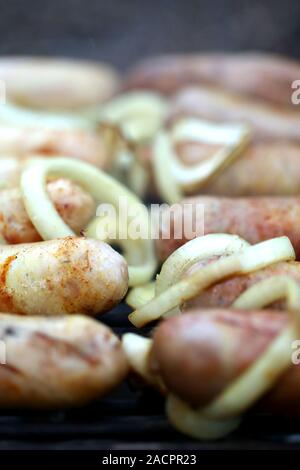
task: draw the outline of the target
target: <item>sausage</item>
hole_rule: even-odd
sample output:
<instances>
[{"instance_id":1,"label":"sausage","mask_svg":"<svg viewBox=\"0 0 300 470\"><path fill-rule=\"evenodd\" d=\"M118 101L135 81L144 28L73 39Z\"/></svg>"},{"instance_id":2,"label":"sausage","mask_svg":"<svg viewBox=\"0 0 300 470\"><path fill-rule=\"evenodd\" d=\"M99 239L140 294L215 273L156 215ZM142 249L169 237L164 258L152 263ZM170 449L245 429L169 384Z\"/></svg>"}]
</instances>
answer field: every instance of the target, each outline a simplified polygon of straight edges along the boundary
<instances>
[{"instance_id":1,"label":"sausage","mask_svg":"<svg viewBox=\"0 0 300 470\"><path fill-rule=\"evenodd\" d=\"M7 98L18 105L41 109L56 110L77 110L102 103L116 93L120 85L118 73L107 64L79 60L33 57L2 57L0 61L0 80L5 81Z\"/></svg>"},{"instance_id":2,"label":"sausage","mask_svg":"<svg viewBox=\"0 0 300 470\"><path fill-rule=\"evenodd\" d=\"M123 380L127 373L127 364L119 340L109 328L99 322L83 316L77 315L70 317L63 316L54 318L38 317L24 317L17 315L0 314L0 332L1 344L5 345L5 363L0 365L0 407L56 408L83 405L106 394Z\"/></svg>"},{"instance_id":3,"label":"sausage","mask_svg":"<svg viewBox=\"0 0 300 470\"><path fill-rule=\"evenodd\" d=\"M103 138L95 131L83 129L53 129L42 127L25 127L0 124L0 155L5 156L17 156L21 161L28 157L37 154L40 156L48 156L48 157L60 155L71 157L85 161L101 168L108 164L108 155Z\"/></svg>"},{"instance_id":4,"label":"sausage","mask_svg":"<svg viewBox=\"0 0 300 470\"><path fill-rule=\"evenodd\" d=\"M78 185L66 179L61 178L48 182L47 187L50 197L54 204L56 209L65 222L78 234L88 223L95 213L96 209L94 199ZM14 188L0 191L0 234L5 241L10 244L34 242L42 240L32 223L25 209L21 193L18 188Z\"/></svg>"},{"instance_id":5,"label":"sausage","mask_svg":"<svg viewBox=\"0 0 300 470\"><path fill-rule=\"evenodd\" d=\"M186 311L192 308L229 308L238 297L245 291L253 285L265 279L275 276L280 276L285 275L292 278L296 281L300 283L300 262L288 261L290 262L279 262L248 274L238 275L228 279L223 280L215 284L200 294L183 305L182 310ZM191 273L201 266L205 266L210 262L216 260L203 260L189 269L187 273ZM284 310L285 306L285 302L279 301L271 305L274 308Z\"/></svg>"},{"instance_id":6,"label":"sausage","mask_svg":"<svg viewBox=\"0 0 300 470\"><path fill-rule=\"evenodd\" d=\"M238 311L222 309L218 310L192 310L183 315L167 319L155 330L148 368L161 377L169 390L192 405L204 406L212 401L259 357L288 323L288 314L276 311ZM285 414L299 415L300 368L291 362L290 368L280 376L273 389L261 400L261 406Z\"/></svg>"},{"instance_id":7,"label":"sausage","mask_svg":"<svg viewBox=\"0 0 300 470\"><path fill-rule=\"evenodd\" d=\"M246 148L241 156L233 162L210 182L201 188L201 193L224 196L283 196L298 195L300 192L300 145L295 142L263 142L255 143L253 142ZM208 157L217 149L210 146L197 144L186 143L180 146L178 153L184 163L188 165L197 163L204 157Z\"/></svg>"},{"instance_id":8,"label":"sausage","mask_svg":"<svg viewBox=\"0 0 300 470\"><path fill-rule=\"evenodd\" d=\"M255 141L274 141L286 140L299 141L300 131L300 114L296 107L293 109L281 109L277 107L259 102L258 103L246 98L230 93L226 93L219 90L201 86L203 87L188 88L181 91L172 101L169 118L170 122L184 116L197 116L210 121L219 122L241 122L249 124L252 129Z\"/></svg>"},{"instance_id":9,"label":"sausage","mask_svg":"<svg viewBox=\"0 0 300 470\"><path fill-rule=\"evenodd\" d=\"M174 236L175 221L191 225L191 219L195 220L194 216L196 212L197 204L204 208L204 234L202 222L195 228L194 237L212 233L226 233L238 235L252 244L275 237L285 235L290 238L298 258L300 254L300 231L298 221L300 217L300 197L260 197L238 198L227 198L208 196L200 196L192 198L187 198L181 204L177 204L169 208L171 224L170 236L164 238L169 231L169 227L162 222L160 226L160 238L156 243L157 253L160 260L165 260L170 254L187 241L184 235L176 240ZM191 213L190 206L193 209ZM167 216L165 220L168 223Z\"/></svg>"},{"instance_id":10,"label":"sausage","mask_svg":"<svg viewBox=\"0 0 300 470\"><path fill-rule=\"evenodd\" d=\"M300 191L300 146L298 142L282 141L278 142L253 142L245 149L241 155L206 184L202 185L201 189L185 188L185 192L191 194L206 194L235 197L242 196L285 196L298 195ZM210 157L222 147L222 146L196 142L182 142L176 146L176 153L179 159L188 167L195 165ZM150 178L147 191L153 196L157 196L159 192L155 184L155 178L152 167L153 149L149 146L139 149L138 157L145 168Z\"/></svg>"},{"instance_id":11,"label":"sausage","mask_svg":"<svg viewBox=\"0 0 300 470\"><path fill-rule=\"evenodd\" d=\"M130 70L124 88L136 89L141 88L151 89L169 95L189 85L214 84L227 90L289 107L292 106L291 97L291 84L300 74L300 65L298 61L274 55L255 53L229 54L220 53L206 54L194 54L172 54L154 57L142 61Z\"/></svg>"},{"instance_id":12,"label":"sausage","mask_svg":"<svg viewBox=\"0 0 300 470\"><path fill-rule=\"evenodd\" d=\"M128 272L127 265L123 257L106 244L98 240L84 238L69 237L28 244L0 246L0 311L29 315L56 315L78 313L93 315L109 310L123 298L127 290L128 284Z\"/></svg>"}]
</instances>

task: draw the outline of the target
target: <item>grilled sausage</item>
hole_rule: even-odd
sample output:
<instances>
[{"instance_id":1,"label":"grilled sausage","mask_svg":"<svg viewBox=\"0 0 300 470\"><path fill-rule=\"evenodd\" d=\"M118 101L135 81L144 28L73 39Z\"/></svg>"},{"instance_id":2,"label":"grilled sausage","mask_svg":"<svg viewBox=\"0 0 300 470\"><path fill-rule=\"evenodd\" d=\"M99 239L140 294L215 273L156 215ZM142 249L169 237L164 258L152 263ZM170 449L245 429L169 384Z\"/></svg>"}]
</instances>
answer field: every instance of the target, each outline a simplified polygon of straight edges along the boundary
<instances>
[{"instance_id":1,"label":"grilled sausage","mask_svg":"<svg viewBox=\"0 0 300 470\"><path fill-rule=\"evenodd\" d=\"M172 121L183 116L197 116L210 121L219 122L241 122L249 124L251 126L255 139L259 141L274 140L290 140L299 141L300 131L300 114L296 107L290 110L286 109L280 109L274 106L256 102L239 96L203 86L204 87L190 88L186 89L181 92L174 98L170 113L170 120Z\"/></svg>"},{"instance_id":2,"label":"grilled sausage","mask_svg":"<svg viewBox=\"0 0 300 470\"><path fill-rule=\"evenodd\" d=\"M52 315L78 313L93 315L109 310L121 300L127 291L128 281L127 265L123 257L116 252L108 245L98 240L84 238L68 237L67 238L28 244L0 246L0 311L31 315Z\"/></svg>"},{"instance_id":3,"label":"grilled sausage","mask_svg":"<svg viewBox=\"0 0 300 470\"><path fill-rule=\"evenodd\" d=\"M142 61L130 70L125 86L132 89L139 88L152 89L164 94L171 94L182 88L190 85L213 84L228 90L281 105L292 106L291 97L291 83L300 76L300 65L297 61L278 56L256 53L228 54L214 53L216 54L187 54L183 55L177 54L153 57Z\"/></svg>"},{"instance_id":4,"label":"grilled sausage","mask_svg":"<svg viewBox=\"0 0 300 470\"><path fill-rule=\"evenodd\" d=\"M291 261L289 262L279 262L254 272L247 274L235 276L217 283L193 299L189 301L183 306L182 310L188 310L192 308L229 308L238 297L246 290L256 283L268 278L275 276L280 276L285 275L292 278L296 281L300 283L300 263ZM206 265L210 262L216 260L203 260L202 262L196 263L188 271L190 274L198 268ZM285 307L285 302L278 301L272 305L272 308L283 310Z\"/></svg>"},{"instance_id":5,"label":"grilled sausage","mask_svg":"<svg viewBox=\"0 0 300 470\"><path fill-rule=\"evenodd\" d=\"M55 205L56 209L65 222L78 234L84 228L95 213L95 204L93 198L79 186L69 180L62 178L48 182L47 188L51 199ZM0 234L5 241L10 244L34 242L42 240L40 236L33 225L25 209L20 190L17 188L0 191Z\"/></svg>"},{"instance_id":6,"label":"grilled sausage","mask_svg":"<svg viewBox=\"0 0 300 470\"><path fill-rule=\"evenodd\" d=\"M164 234L169 232L169 227L162 223L160 229L160 240L157 240L157 252L160 259L165 260L170 254L187 241L184 235L176 240L174 236L175 223L183 223L191 225L191 217L195 220L194 216L198 204L204 206L204 234L202 222L195 230L194 236L199 236L211 233L226 233L238 235L253 244L278 236L286 235L291 241L298 257L300 253L300 231L298 221L300 217L300 197L268 197L230 198L224 198L205 196L200 196L186 199L179 205L169 208L171 224L170 237L164 239ZM193 212L189 211L192 204Z\"/></svg>"},{"instance_id":7,"label":"grilled sausage","mask_svg":"<svg viewBox=\"0 0 300 470\"><path fill-rule=\"evenodd\" d=\"M200 189L200 193L224 196L283 196L298 195L300 191L300 145L295 142L261 142L259 143L252 143L237 160L232 163L211 181ZM180 146L178 153L184 163L188 165L197 163L203 158L209 157L216 149L211 146L205 145L187 143Z\"/></svg>"},{"instance_id":8,"label":"grilled sausage","mask_svg":"<svg viewBox=\"0 0 300 470\"><path fill-rule=\"evenodd\" d=\"M206 194L235 197L240 196L285 196L298 195L300 191L300 146L298 142L280 141L282 142L252 142L236 160L206 184L196 190L192 187L185 187L185 192L190 194ZM222 147L218 145L192 142L183 142L176 146L176 153L179 159L188 167L195 165L209 158ZM156 197L159 192L156 187L152 164L153 150L149 145L139 149L138 156L149 176L148 192Z\"/></svg>"},{"instance_id":9,"label":"grilled sausage","mask_svg":"<svg viewBox=\"0 0 300 470\"><path fill-rule=\"evenodd\" d=\"M167 319L155 330L153 347L150 356L150 369L161 376L168 389L186 401L194 405L203 406L209 403L215 398L235 379L251 365L262 354L288 322L288 315L281 312L273 311L194 310L184 315ZM264 407L286 414L299 414L300 368L291 361L291 365L287 371L283 373L271 391L263 399L261 403Z\"/></svg>"},{"instance_id":10,"label":"grilled sausage","mask_svg":"<svg viewBox=\"0 0 300 470\"><path fill-rule=\"evenodd\" d=\"M19 105L42 109L63 110L76 110L101 103L115 94L119 87L119 77L115 70L106 64L77 60L70 60L55 58L23 57L3 57L0 61L0 80L5 81L7 98Z\"/></svg>"},{"instance_id":11,"label":"grilled sausage","mask_svg":"<svg viewBox=\"0 0 300 470\"><path fill-rule=\"evenodd\" d=\"M43 317L24 317L16 315L0 314L0 334L1 344L5 346L2 350L4 364L0 364L0 407L56 408L61 407L82 405L100 397L107 393L125 378L127 371L127 365L119 340L107 326L83 316L47 318Z\"/></svg>"},{"instance_id":12,"label":"grilled sausage","mask_svg":"<svg viewBox=\"0 0 300 470\"><path fill-rule=\"evenodd\" d=\"M106 166L108 162L108 154L103 139L94 131L79 129L52 129L43 127L39 128L6 125L0 124L0 155L5 156L15 156L22 160L35 154L48 157L62 155L85 161L101 168Z\"/></svg>"}]
</instances>

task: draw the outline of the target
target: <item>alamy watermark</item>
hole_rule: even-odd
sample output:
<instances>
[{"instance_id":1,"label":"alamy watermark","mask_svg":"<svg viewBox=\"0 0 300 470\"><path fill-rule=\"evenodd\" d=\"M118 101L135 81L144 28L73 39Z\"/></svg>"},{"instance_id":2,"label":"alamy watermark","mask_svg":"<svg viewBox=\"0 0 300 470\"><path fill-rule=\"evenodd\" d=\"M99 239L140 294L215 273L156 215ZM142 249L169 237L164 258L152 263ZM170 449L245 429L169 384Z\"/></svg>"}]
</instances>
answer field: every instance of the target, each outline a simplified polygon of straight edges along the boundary
<instances>
[{"instance_id":1,"label":"alamy watermark","mask_svg":"<svg viewBox=\"0 0 300 470\"><path fill-rule=\"evenodd\" d=\"M300 79L299 79L292 81L291 87L294 91L292 92L291 99L292 104L297 105L299 105L300 103Z\"/></svg>"},{"instance_id":2,"label":"alamy watermark","mask_svg":"<svg viewBox=\"0 0 300 470\"><path fill-rule=\"evenodd\" d=\"M144 239L184 239L189 240L199 236L204 235L204 204L194 204L190 203L167 205L169 204L151 204L149 208L142 204L133 204L129 202L127 197L119 197L118 203L117 207L111 204L100 204L97 209L96 213L97 221L95 227L97 238L104 240L106 239L125 240L129 239L133 240Z\"/></svg>"}]
</instances>

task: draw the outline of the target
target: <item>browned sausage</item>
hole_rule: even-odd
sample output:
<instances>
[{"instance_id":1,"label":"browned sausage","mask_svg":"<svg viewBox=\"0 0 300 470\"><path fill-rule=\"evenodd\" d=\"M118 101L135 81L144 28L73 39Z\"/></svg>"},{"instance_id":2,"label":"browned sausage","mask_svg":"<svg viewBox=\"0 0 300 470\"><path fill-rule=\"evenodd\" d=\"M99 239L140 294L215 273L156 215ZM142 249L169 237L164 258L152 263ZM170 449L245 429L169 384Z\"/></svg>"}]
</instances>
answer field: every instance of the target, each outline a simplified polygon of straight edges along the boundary
<instances>
[{"instance_id":1,"label":"browned sausage","mask_svg":"<svg viewBox=\"0 0 300 470\"><path fill-rule=\"evenodd\" d=\"M81 313L93 315L109 310L119 303L126 293L128 286L128 271L127 264L123 257L108 245L98 240L85 238L68 237L33 243L0 246L0 311L28 315L55 315Z\"/></svg>"},{"instance_id":2,"label":"browned sausage","mask_svg":"<svg viewBox=\"0 0 300 470\"><path fill-rule=\"evenodd\" d=\"M187 302L187 304L183 306L183 311L192 308L229 308L237 298L246 290L253 285L262 280L275 276L280 276L285 275L292 278L300 283L300 263L291 261L289 262L280 262L254 272L248 274L235 276L231 278L222 281L214 285L196 297ZM285 307L285 302L276 302L271 308L284 309ZM190 273L200 267L200 263L196 263L189 271ZM201 261L201 266L208 264L210 260Z\"/></svg>"},{"instance_id":3,"label":"browned sausage","mask_svg":"<svg viewBox=\"0 0 300 470\"><path fill-rule=\"evenodd\" d=\"M163 234L168 234L169 227L162 224L160 228L161 234L161 239L157 241L157 252L160 259L164 260L175 250L187 241L184 237L177 239L174 236L174 221L179 221L184 220L185 224L189 222L191 217L190 208L191 203L195 213L197 204L203 205L204 209L204 233L202 232L203 224L197 227L195 231L195 236L199 236L212 233L226 233L238 235L252 244L275 237L285 235L290 238L298 258L300 254L300 227L298 222L300 219L300 197L260 197L238 198L224 198L205 196L199 196L193 198L185 199L181 205L175 205L171 212L171 229L169 238L163 239Z\"/></svg>"},{"instance_id":4,"label":"browned sausage","mask_svg":"<svg viewBox=\"0 0 300 470\"><path fill-rule=\"evenodd\" d=\"M296 142L281 141L279 142L252 142L243 152L240 156L219 174L200 189L186 188L186 193L193 194L209 194L221 196L287 196L300 194L300 144ZM192 142L184 142L176 146L176 152L180 160L188 167L197 164L213 155L220 147L216 145ZM149 146L139 148L139 157L150 177L148 192L157 196L158 190L155 186L152 164L153 150Z\"/></svg>"},{"instance_id":5,"label":"browned sausage","mask_svg":"<svg viewBox=\"0 0 300 470\"><path fill-rule=\"evenodd\" d=\"M277 56L257 53L227 54L214 53L216 54L187 54L183 55L177 54L153 57L142 61L130 70L125 86L132 89L139 88L151 89L166 94L171 94L188 85L211 84L217 85L225 89L282 105L291 106L291 83L300 76L300 64L295 60Z\"/></svg>"},{"instance_id":6,"label":"browned sausage","mask_svg":"<svg viewBox=\"0 0 300 470\"><path fill-rule=\"evenodd\" d=\"M72 182L63 178L50 181L47 186L50 197L54 204L56 209L65 222L78 234L84 228L95 213L95 203L91 196L87 193L79 186ZM40 241L41 237L31 222L26 212L20 190L17 188L0 191L0 233L4 240L9 244L33 242Z\"/></svg>"},{"instance_id":7,"label":"browned sausage","mask_svg":"<svg viewBox=\"0 0 300 470\"><path fill-rule=\"evenodd\" d=\"M171 107L170 116L171 121L183 116L197 116L210 121L219 122L242 122L251 125L255 140L290 140L299 141L300 137L300 113L296 106L292 109L281 109L275 106L255 102L249 99L203 86L203 87L188 88L179 93L174 99Z\"/></svg>"},{"instance_id":8,"label":"browned sausage","mask_svg":"<svg viewBox=\"0 0 300 470\"><path fill-rule=\"evenodd\" d=\"M0 364L0 407L54 408L83 405L104 395L117 385L125 378L127 371L127 364L119 340L108 327L92 319L82 316L48 318L44 317L26 317L15 315L0 314L0 339L5 346L4 355L4 364Z\"/></svg>"},{"instance_id":9,"label":"browned sausage","mask_svg":"<svg viewBox=\"0 0 300 470\"><path fill-rule=\"evenodd\" d=\"M204 186L197 193L209 194L223 196L283 196L296 195L300 194L300 147L299 143L293 142L261 142L250 144L239 158L233 162L215 178ZM181 145L178 149L178 154L182 161L187 165L196 164L204 158L208 157L217 150L215 147L193 143L187 143Z\"/></svg>"},{"instance_id":10,"label":"browned sausage","mask_svg":"<svg viewBox=\"0 0 300 470\"><path fill-rule=\"evenodd\" d=\"M183 315L168 319L158 326L154 334L154 339L149 366L152 371L160 375L169 390L191 404L203 406L209 403L258 358L288 322L288 316L281 312L269 311L195 310ZM291 362L291 366L279 379L272 390L263 400L263 405L278 412L299 414L300 410L299 400L300 386L300 368Z\"/></svg>"},{"instance_id":11,"label":"browned sausage","mask_svg":"<svg viewBox=\"0 0 300 470\"><path fill-rule=\"evenodd\" d=\"M22 160L35 154L48 157L60 155L74 158L85 161L101 168L108 164L108 154L103 139L96 131L81 129L54 129L42 127L41 128L12 126L8 126L0 124L0 155L5 156L15 156Z\"/></svg>"},{"instance_id":12,"label":"browned sausage","mask_svg":"<svg viewBox=\"0 0 300 470\"><path fill-rule=\"evenodd\" d=\"M77 110L98 104L108 99L118 91L120 85L119 77L116 71L107 64L78 60L55 58L27 57L1 57L0 62L0 80L5 81L7 98L11 101L23 106L42 109L61 110Z\"/></svg>"}]
</instances>

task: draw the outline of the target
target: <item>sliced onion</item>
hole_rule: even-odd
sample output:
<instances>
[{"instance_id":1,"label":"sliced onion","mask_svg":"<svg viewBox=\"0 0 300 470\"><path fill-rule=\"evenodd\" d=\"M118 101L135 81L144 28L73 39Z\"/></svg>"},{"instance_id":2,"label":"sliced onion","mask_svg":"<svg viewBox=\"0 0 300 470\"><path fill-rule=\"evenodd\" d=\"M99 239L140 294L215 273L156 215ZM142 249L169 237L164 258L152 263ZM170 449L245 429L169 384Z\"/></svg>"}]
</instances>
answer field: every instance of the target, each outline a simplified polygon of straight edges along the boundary
<instances>
[{"instance_id":1,"label":"sliced onion","mask_svg":"<svg viewBox=\"0 0 300 470\"><path fill-rule=\"evenodd\" d=\"M156 320L172 309L193 298L211 285L231 275L237 274L248 273L262 268L279 261L290 260L295 259L295 253L290 241L287 237L278 237L246 248L242 253L222 258L204 267L189 275L156 297L147 304L129 315L129 320L137 327L141 327L150 322Z\"/></svg>"},{"instance_id":2,"label":"sliced onion","mask_svg":"<svg viewBox=\"0 0 300 470\"><path fill-rule=\"evenodd\" d=\"M155 292L156 297L177 282L179 282L187 271L197 262L214 257L229 256L235 253L241 253L245 248L250 246L248 242L235 235L225 234L209 234L189 241L172 253L170 257L165 262L162 267L160 274L156 277ZM180 306L178 306L163 315L165 317L173 316L180 313Z\"/></svg>"},{"instance_id":3,"label":"sliced onion","mask_svg":"<svg viewBox=\"0 0 300 470\"><path fill-rule=\"evenodd\" d=\"M282 331L255 363L251 366L236 380L209 406L202 411L204 415L209 417L232 416L242 413L260 398L263 394L269 390L279 377L291 364L291 345L293 341L299 337L300 321L300 285L295 281L287 276L274 277L261 281L252 286L239 297L233 304L234 308L239 308L252 309L261 308L276 300L286 298L287 302L287 309L291 317L291 324Z\"/></svg>"},{"instance_id":4,"label":"sliced onion","mask_svg":"<svg viewBox=\"0 0 300 470\"><path fill-rule=\"evenodd\" d=\"M83 162L66 158L40 159L32 159L21 175L21 190L27 212L33 224L41 236L45 240L73 235L75 235L69 226L63 221L53 205L46 188L46 181L48 176L61 176L69 178L83 186L94 198L97 202L104 201L113 205L118 212L119 197L124 197L135 213L140 217L139 221L142 226L149 223L147 211L138 198L123 186L111 177L93 166ZM129 281L130 285L144 284L150 280L156 270L156 262L153 243L150 238L140 239L135 240L129 239L117 241L121 246L125 246L126 253L140 253L140 266L129 266ZM128 217L128 225L131 217Z\"/></svg>"},{"instance_id":5,"label":"sliced onion","mask_svg":"<svg viewBox=\"0 0 300 470\"><path fill-rule=\"evenodd\" d=\"M193 192L200 189L232 162L240 155L249 142L250 136L249 128L243 125L228 126L228 125L215 124L197 119L186 119L177 123L172 133L168 133L164 131L159 132L155 139L153 147L153 170L157 186L163 199L169 203L174 203L182 200L186 191ZM192 166L186 166L178 159L174 146L177 143L185 140L198 142L219 143L223 143L224 147L217 151L211 156Z\"/></svg>"},{"instance_id":6,"label":"sliced onion","mask_svg":"<svg viewBox=\"0 0 300 470\"><path fill-rule=\"evenodd\" d=\"M233 418L226 420L211 420L201 415L201 412L194 409L186 403L173 395L169 395L166 404L166 412L169 420L176 429L182 433L191 437L202 440L213 440L222 438L233 431L239 426L241 419L239 418Z\"/></svg>"},{"instance_id":7,"label":"sliced onion","mask_svg":"<svg viewBox=\"0 0 300 470\"><path fill-rule=\"evenodd\" d=\"M132 288L126 298L126 303L133 308L136 309L144 305L152 299L155 295L155 282L152 282L148 283L143 286Z\"/></svg>"},{"instance_id":8,"label":"sliced onion","mask_svg":"<svg viewBox=\"0 0 300 470\"><path fill-rule=\"evenodd\" d=\"M149 381L148 362L150 351L153 343L152 339L147 338L131 333L125 333L122 338L122 346L128 361L131 367L135 372L141 376L147 381Z\"/></svg>"},{"instance_id":9,"label":"sliced onion","mask_svg":"<svg viewBox=\"0 0 300 470\"><path fill-rule=\"evenodd\" d=\"M187 242L172 253L162 266L160 274L156 277L155 292L157 296L175 283L179 281L182 277L193 265L199 261L217 256L228 256L233 254L242 252L246 248L250 246L248 242L236 235L224 234L209 234L204 236L198 237Z\"/></svg>"},{"instance_id":10,"label":"sliced onion","mask_svg":"<svg viewBox=\"0 0 300 470\"><path fill-rule=\"evenodd\" d=\"M43 127L51 129L56 129L60 130L65 129L77 129L94 130L96 125L90 120L81 116L69 113L59 113L38 111L20 107L7 102L3 105L0 106L0 123L11 125L26 127Z\"/></svg>"},{"instance_id":11,"label":"sliced onion","mask_svg":"<svg viewBox=\"0 0 300 470\"><path fill-rule=\"evenodd\" d=\"M163 393L167 390L161 378L150 372L148 365L149 363L149 357L153 342L153 340L148 338L142 337L135 334L130 333L126 333L122 338L122 344L123 350L125 354L129 364L133 371L142 377L148 384L153 386L158 389Z\"/></svg>"},{"instance_id":12,"label":"sliced onion","mask_svg":"<svg viewBox=\"0 0 300 470\"><path fill-rule=\"evenodd\" d=\"M141 142L151 139L162 125L167 113L167 101L161 96L155 93L149 92L129 92L118 96L104 105L95 112L95 117L102 122L109 122L120 125L125 137L135 142Z\"/></svg>"},{"instance_id":13,"label":"sliced onion","mask_svg":"<svg viewBox=\"0 0 300 470\"><path fill-rule=\"evenodd\" d=\"M256 283L245 291L236 299L232 305L233 309L260 309L280 299L286 299L286 306L288 310L300 310L300 286L293 278L286 276L273 276Z\"/></svg>"},{"instance_id":14,"label":"sliced onion","mask_svg":"<svg viewBox=\"0 0 300 470\"><path fill-rule=\"evenodd\" d=\"M299 336L300 322L300 285L295 281L287 276L275 276L261 281L247 289L233 304L233 308L254 309L261 308L279 299L286 298L288 311L291 317L291 324L282 331L255 363L251 366L237 379L211 404L203 409L193 409L186 403L172 396L168 398L167 411L170 421L177 429L186 434L201 439L213 439L224 436L233 430L238 424L240 420L238 416L254 404L261 396L267 392L291 364L291 344Z\"/></svg>"}]
</instances>

